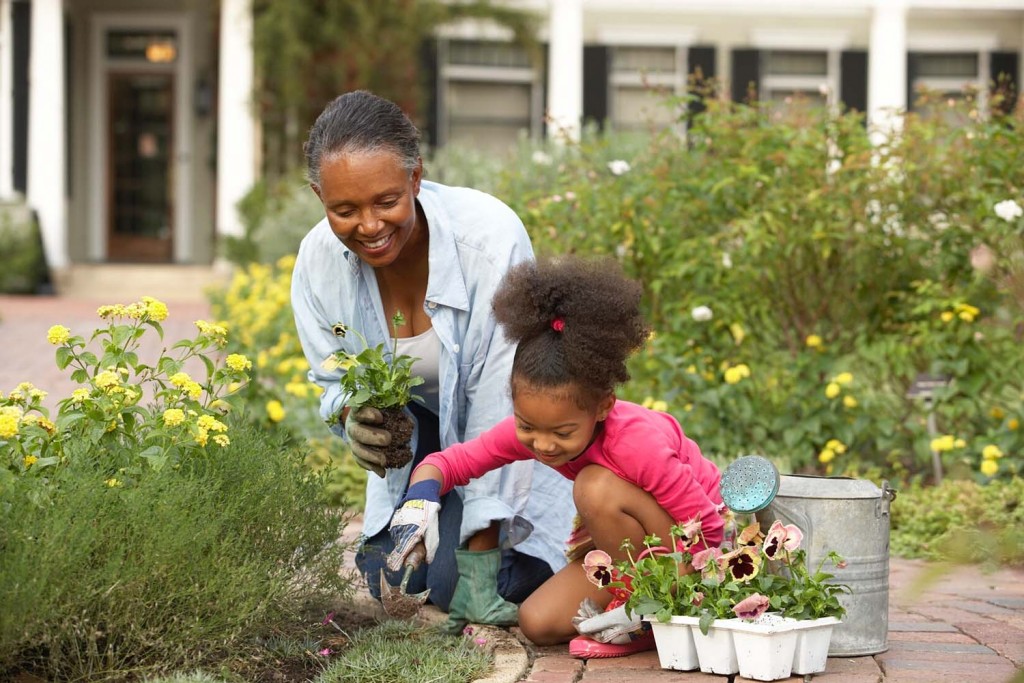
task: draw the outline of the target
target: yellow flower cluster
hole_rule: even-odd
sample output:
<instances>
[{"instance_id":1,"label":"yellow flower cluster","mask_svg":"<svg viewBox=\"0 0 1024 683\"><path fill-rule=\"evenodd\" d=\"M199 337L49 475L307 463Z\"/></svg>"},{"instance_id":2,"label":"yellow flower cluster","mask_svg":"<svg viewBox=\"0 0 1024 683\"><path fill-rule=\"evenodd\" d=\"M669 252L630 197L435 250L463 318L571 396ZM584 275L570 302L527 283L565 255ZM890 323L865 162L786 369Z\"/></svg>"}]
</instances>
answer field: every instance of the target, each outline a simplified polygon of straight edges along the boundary
<instances>
[{"instance_id":1,"label":"yellow flower cluster","mask_svg":"<svg viewBox=\"0 0 1024 683\"><path fill-rule=\"evenodd\" d=\"M233 353L226 356L225 363L228 368L237 372L243 372L252 368L252 363L245 355Z\"/></svg>"},{"instance_id":2,"label":"yellow flower cluster","mask_svg":"<svg viewBox=\"0 0 1024 683\"><path fill-rule=\"evenodd\" d=\"M189 374L184 372L177 372L169 378L170 383L180 389L193 400L197 400L201 397L202 391L202 387L199 383L192 380Z\"/></svg>"},{"instance_id":3,"label":"yellow flower cluster","mask_svg":"<svg viewBox=\"0 0 1024 683\"><path fill-rule=\"evenodd\" d=\"M845 453L847 449L846 445L837 439L829 439L819 454L818 457L819 462L826 464L830 463L838 455Z\"/></svg>"},{"instance_id":4,"label":"yellow flower cluster","mask_svg":"<svg viewBox=\"0 0 1024 683\"><path fill-rule=\"evenodd\" d=\"M940 319L946 323L952 322L956 318L968 323L973 322L980 313L979 309L971 305L963 303L957 303L952 310L943 311L940 315Z\"/></svg>"},{"instance_id":5,"label":"yellow flower cluster","mask_svg":"<svg viewBox=\"0 0 1024 683\"><path fill-rule=\"evenodd\" d=\"M656 400L650 396L646 396L642 403L642 406L658 412L668 412L668 405L666 401L662 400Z\"/></svg>"},{"instance_id":6,"label":"yellow flower cluster","mask_svg":"<svg viewBox=\"0 0 1024 683\"><path fill-rule=\"evenodd\" d=\"M1005 456L1003 452L996 444L987 444L982 451L982 461L979 468L982 474L986 476L991 477L997 474L999 470L999 459Z\"/></svg>"},{"instance_id":7,"label":"yellow flower cluster","mask_svg":"<svg viewBox=\"0 0 1024 683\"><path fill-rule=\"evenodd\" d=\"M286 412L280 401L276 400L272 400L266 403L266 412L271 422L277 423L283 420L286 414Z\"/></svg>"},{"instance_id":8,"label":"yellow flower cluster","mask_svg":"<svg viewBox=\"0 0 1024 683\"><path fill-rule=\"evenodd\" d=\"M171 408L164 411L162 417L165 426L170 427L174 427L183 423L185 418L184 411L178 408Z\"/></svg>"},{"instance_id":9,"label":"yellow flower cluster","mask_svg":"<svg viewBox=\"0 0 1024 683\"><path fill-rule=\"evenodd\" d=\"M199 415L197 421L198 432L196 436L196 442L202 446L206 446L210 437L211 432L216 434L211 438L216 444L222 447L226 447L230 442L229 437L222 432L227 432L227 426L215 418L211 415Z\"/></svg>"},{"instance_id":10,"label":"yellow flower cluster","mask_svg":"<svg viewBox=\"0 0 1024 683\"><path fill-rule=\"evenodd\" d=\"M930 445L930 450L937 452L945 452L966 447L966 441L961 438L957 438L952 435L947 434L938 437L931 440Z\"/></svg>"},{"instance_id":11,"label":"yellow flower cluster","mask_svg":"<svg viewBox=\"0 0 1024 683\"><path fill-rule=\"evenodd\" d=\"M26 469L30 467L33 464L38 461L37 457L31 454L27 454L22 458L22 462Z\"/></svg>"},{"instance_id":12,"label":"yellow flower cluster","mask_svg":"<svg viewBox=\"0 0 1024 683\"><path fill-rule=\"evenodd\" d=\"M202 336L210 338L218 347L223 347L227 342L227 336L228 332L226 326L222 324L211 323L204 320L196 320L194 323Z\"/></svg>"},{"instance_id":13,"label":"yellow flower cluster","mask_svg":"<svg viewBox=\"0 0 1024 683\"><path fill-rule=\"evenodd\" d=\"M26 382L22 382L13 390L8 394L8 400L17 403L27 403L31 400L36 399L40 400L45 399L48 394L44 391L35 387L32 383Z\"/></svg>"},{"instance_id":14,"label":"yellow flower cluster","mask_svg":"<svg viewBox=\"0 0 1024 683\"><path fill-rule=\"evenodd\" d=\"M51 344L55 346L63 344L70 338L70 329L62 325L55 325L50 327L47 333L47 341Z\"/></svg>"},{"instance_id":15,"label":"yellow flower cluster","mask_svg":"<svg viewBox=\"0 0 1024 683\"><path fill-rule=\"evenodd\" d=\"M10 438L15 436L19 433L22 411L20 407L16 406L0 406L0 438Z\"/></svg>"},{"instance_id":16,"label":"yellow flower cluster","mask_svg":"<svg viewBox=\"0 0 1024 683\"><path fill-rule=\"evenodd\" d=\"M853 373L848 372L842 372L830 379L825 388L825 394L828 399L835 399L843 393L843 387L850 385L854 379ZM843 396L842 401L844 406L849 409L857 407L858 403L855 397L848 393Z\"/></svg>"},{"instance_id":17,"label":"yellow flower cluster","mask_svg":"<svg viewBox=\"0 0 1024 683\"><path fill-rule=\"evenodd\" d=\"M815 334L811 334L806 337L805 342L806 346L810 348L819 350L823 348L823 340L819 335Z\"/></svg>"},{"instance_id":18,"label":"yellow flower cluster","mask_svg":"<svg viewBox=\"0 0 1024 683\"><path fill-rule=\"evenodd\" d=\"M97 315L103 319L120 318L128 318L138 320L145 320L164 321L168 316L168 308L164 303L152 297L144 296L141 301L126 305L122 304L107 305L101 306L97 309Z\"/></svg>"},{"instance_id":19,"label":"yellow flower cluster","mask_svg":"<svg viewBox=\"0 0 1024 683\"><path fill-rule=\"evenodd\" d=\"M727 367L724 372L724 379L726 383L733 385L739 383L742 379L751 377L750 368L745 364L740 363L734 366Z\"/></svg>"}]
</instances>

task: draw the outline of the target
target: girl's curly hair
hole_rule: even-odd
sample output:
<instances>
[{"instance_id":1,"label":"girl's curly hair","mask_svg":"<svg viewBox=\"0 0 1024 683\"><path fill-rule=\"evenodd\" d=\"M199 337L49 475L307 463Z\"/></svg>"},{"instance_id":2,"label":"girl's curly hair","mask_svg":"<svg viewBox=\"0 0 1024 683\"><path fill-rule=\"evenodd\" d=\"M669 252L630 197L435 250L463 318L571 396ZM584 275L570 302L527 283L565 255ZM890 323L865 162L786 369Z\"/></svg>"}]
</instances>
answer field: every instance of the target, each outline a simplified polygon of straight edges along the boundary
<instances>
[{"instance_id":1,"label":"girl's curly hair","mask_svg":"<svg viewBox=\"0 0 1024 683\"><path fill-rule=\"evenodd\" d=\"M639 283L626 277L617 261L609 258L585 258L574 256L560 256L519 264L508 271L491 302L497 321L502 325L506 339L517 345L512 370L512 395L520 385L544 389L569 388L580 408L592 408L629 377L626 362L629 356L644 344L651 330L640 309L642 289Z\"/></svg>"}]
</instances>

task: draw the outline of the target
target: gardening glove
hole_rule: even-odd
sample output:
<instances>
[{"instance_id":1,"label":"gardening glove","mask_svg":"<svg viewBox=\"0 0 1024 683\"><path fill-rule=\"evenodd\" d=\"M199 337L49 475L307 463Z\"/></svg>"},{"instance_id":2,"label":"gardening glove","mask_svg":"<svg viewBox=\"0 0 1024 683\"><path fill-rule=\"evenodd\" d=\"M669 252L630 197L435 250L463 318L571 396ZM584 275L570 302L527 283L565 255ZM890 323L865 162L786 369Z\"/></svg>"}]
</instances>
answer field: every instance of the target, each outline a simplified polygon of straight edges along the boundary
<instances>
[{"instance_id":1,"label":"gardening glove","mask_svg":"<svg viewBox=\"0 0 1024 683\"><path fill-rule=\"evenodd\" d=\"M440 508L439 498L440 482L430 479L412 484L392 518L389 528L389 532L394 543L394 548L387 558L387 566L392 572L402 569L413 550L421 541L424 545L426 563L430 564L434 559L439 541L438 515Z\"/></svg>"},{"instance_id":2,"label":"gardening glove","mask_svg":"<svg viewBox=\"0 0 1024 683\"><path fill-rule=\"evenodd\" d=\"M469 623L504 626L518 624L518 606L499 597L497 590L497 577L501 561L501 550L496 548L484 551L456 550L455 554L459 577L449 608L449 617L445 627L449 632L458 633Z\"/></svg>"},{"instance_id":3,"label":"gardening glove","mask_svg":"<svg viewBox=\"0 0 1024 683\"><path fill-rule=\"evenodd\" d=\"M374 425L381 425L384 417L378 409L368 406L363 406L349 411L345 424L345 429L353 456L359 466L376 474L383 479L385 475L385 455L381 449L391 444L391 434L386 430Z\"/></svg>"},{"instance_id":4,"label":"gardening glove","mask_svg":"<svg viewBox=\"0 0 1024 683\"><path fill-rule=\"evenodd\" d=\"M572 622L577 631L581 634L601 643L626 644L631 641L630 634L640 629L642 625L639 613L630 617L626 615L625 604L609 611L602 611L589 597L581 602L577 616L573 617Z\"/></svg>"}]
</instances>

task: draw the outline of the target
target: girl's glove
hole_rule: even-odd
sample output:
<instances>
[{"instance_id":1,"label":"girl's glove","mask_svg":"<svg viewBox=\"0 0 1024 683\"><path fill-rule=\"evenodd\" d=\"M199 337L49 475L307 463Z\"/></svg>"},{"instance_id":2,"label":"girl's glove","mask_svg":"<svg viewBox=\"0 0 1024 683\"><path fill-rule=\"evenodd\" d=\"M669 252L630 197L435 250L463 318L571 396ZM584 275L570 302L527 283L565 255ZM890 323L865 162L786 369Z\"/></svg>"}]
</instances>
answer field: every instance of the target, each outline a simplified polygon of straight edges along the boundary
<instances>
[{"instance_id":1,"label":"girl's glove","mask_svg":"<svg viewBox=\"0 0 1024 683\"><path fill-rule=\"evenodd\" d=\"M581 634L601 643L626 644L631 642L630 634L643 626L639 614L635 614L631 617L626 615L625 604L606 612L602 611L591 599L587 598L581 603L577 616L573 617L572 622L577 631Z\"/></svg>"},{"instance_id":2,"label":"girl's glove","mask_svg":"<svg viewBox=\"0 0 1024 683\"><path fill-rule=\"evenodd\" d=\"M426 480L411 485L400 506L393 515L389 528L389 532L394 543L394 548L387 558L387 565L390 570L397 571L403 568L407 558L418 543L422 541L426 550L425 559L428 565L434 560L439 541L438 515L440 508L439 498L440 482L433 480Z\"/></svg>"},{"instance_id":3,"label":"girl's glove","mask_svg":"<svg viewBox=\"0 0 1024 683\"><path fill-rule=\"evenodd\" d=\"M357 409L349 411L345 424L345 429L353 456L359 466L376 474L382 478L386 475L384 466L386 459L381 447L385 447L391 444L391 433L377 425L383 424L383 416L378 409L368 406L362 406Z\"/></svg>"}]
</instances>

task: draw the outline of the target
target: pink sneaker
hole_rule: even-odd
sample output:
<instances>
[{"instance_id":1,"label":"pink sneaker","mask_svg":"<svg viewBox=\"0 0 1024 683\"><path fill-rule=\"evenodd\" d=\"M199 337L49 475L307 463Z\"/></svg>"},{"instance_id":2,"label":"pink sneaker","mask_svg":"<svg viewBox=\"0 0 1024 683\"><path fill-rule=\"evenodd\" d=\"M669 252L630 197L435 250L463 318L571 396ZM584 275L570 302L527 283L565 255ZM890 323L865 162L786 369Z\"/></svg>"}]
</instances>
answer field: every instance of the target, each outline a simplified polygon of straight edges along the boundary
<instances>
[{"instance_id":1,"label":"pink sneaker","mask_svg":"<svg viewBox=\"0 0 1024 683\"><path fill-rule=\"evenodd\" d=\"M654 649L655 645L653 634L650 630L645 628L640 631L635 638L624 644L601 643L587 636L579 636L569 641L569 652L571 656L582 659L601 658L613 658L625 656Z\"/></svg>"}]
</instances>

